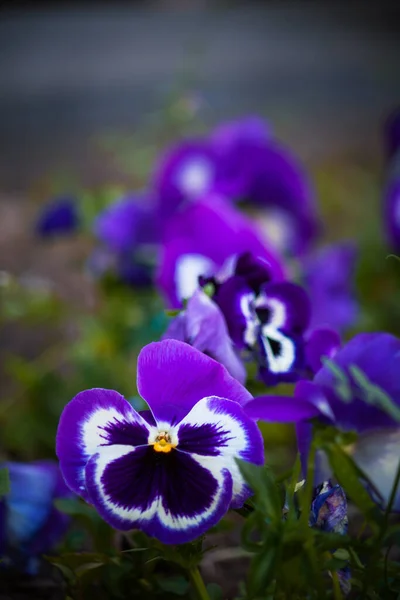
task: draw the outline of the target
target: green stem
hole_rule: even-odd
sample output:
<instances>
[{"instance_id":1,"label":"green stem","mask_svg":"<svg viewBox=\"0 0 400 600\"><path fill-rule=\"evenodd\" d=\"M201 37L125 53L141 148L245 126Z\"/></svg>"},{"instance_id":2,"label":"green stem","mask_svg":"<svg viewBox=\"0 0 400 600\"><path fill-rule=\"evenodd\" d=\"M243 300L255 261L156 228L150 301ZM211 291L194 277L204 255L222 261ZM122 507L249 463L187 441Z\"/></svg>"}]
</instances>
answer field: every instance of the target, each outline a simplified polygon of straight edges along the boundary
<instances>
[{"instance_id":1,"label":"green stem","mask_svg":"<svg viewBox=\"0 0 400 600\"><path fill-rule=\"evenodd\" d=\"M202 577L198 568L199 567L192 567L189 571L189 575L191 583L196 592L198 600L210 600L210 598L205 585Z\"/></svg>"}]
</instances>

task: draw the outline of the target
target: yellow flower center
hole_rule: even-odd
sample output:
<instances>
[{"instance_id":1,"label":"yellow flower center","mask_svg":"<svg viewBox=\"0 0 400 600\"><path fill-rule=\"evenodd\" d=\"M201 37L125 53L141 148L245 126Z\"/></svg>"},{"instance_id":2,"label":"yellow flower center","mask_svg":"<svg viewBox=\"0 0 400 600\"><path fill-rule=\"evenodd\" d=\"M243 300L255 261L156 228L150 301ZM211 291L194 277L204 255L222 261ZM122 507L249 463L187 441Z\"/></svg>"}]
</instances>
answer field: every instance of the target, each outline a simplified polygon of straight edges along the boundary
<instances>
[{"instance_id":1,"label":"yellow flower center","mask_svg":"<svg viewBox=\"0 0 400 600\"><path fill-rule=\"evenodd\" d=\"M164 432L160 432L160 433L157 437L153 445L154 450L157 452L162 452L167 453L171 451L172 449L176 447L176 444L173 444L170 437L168 433Z\"/></svg>"}]
</instances>

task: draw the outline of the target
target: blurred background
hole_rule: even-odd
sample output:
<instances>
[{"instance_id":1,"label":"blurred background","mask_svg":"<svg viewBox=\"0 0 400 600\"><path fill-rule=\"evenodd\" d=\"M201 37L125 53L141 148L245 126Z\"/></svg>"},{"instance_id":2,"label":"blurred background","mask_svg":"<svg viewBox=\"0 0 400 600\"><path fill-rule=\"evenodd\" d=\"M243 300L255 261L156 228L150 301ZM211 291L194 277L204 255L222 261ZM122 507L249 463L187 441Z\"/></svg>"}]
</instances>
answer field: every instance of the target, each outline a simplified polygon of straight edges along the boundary
<instances>
[{"instance_id":1,"label":"blurred background","mask_svg":"<svg viewBox=\"0 0 400 600\"><path fill-rule=\"evenodd\" d=\"M311 171L318 193L325 225L325 241L364 234L372 222L377 229L383 172L382 120L400 102L400 20L398 3L284 1L213 2L204 0L109 2L35 3L3 2L0 10L0 270L2 271L3 309L1 350L3 396L14 406L17 398L43 394L45 385L50 400L54 395L54 381L45 384L40 364L48 375L70 360L64 356L63 345L82 336L81 355L89 363L70 391L64 390L50 422L54 424L68 395L92 384L115 384L118 387L119 375L134 380L134 363L126 374L127 356L121 353L120 369L106 360L113 351L105 321L109 316L98 313L98 289L82 267L92 246L86 235L44 242L35 235L34 226L40 207L58 193L74 193L82 204L88 195L108 193L115 198L119 191L143 186L152 172L153 159L168 141L194 132L205 132L220 121L254 113L266 117L277 137L289 145ZM107 376L98 365L96 370L97 351L105 353L105 361L113 375ZM146 336L137 338L142 343L156 338L162 329L148 330ZM52 453L54 432L50 426L45 453ZM33 402L31 408L40 428L40 411ZM140 309L131 306L137 322L144 318ZM16 418L16 428L26 409L23 403ZM16 289L9 291L10 278L17 278ZM109 319L108 325L114 332L117 324ZM12 450L18 449L18 439L11 443ZM34 443L29 456L36 456ZM31 383L37 380L40 392ZM5 424L13 413L8 410Z\"/></svg>"}]
</instances>

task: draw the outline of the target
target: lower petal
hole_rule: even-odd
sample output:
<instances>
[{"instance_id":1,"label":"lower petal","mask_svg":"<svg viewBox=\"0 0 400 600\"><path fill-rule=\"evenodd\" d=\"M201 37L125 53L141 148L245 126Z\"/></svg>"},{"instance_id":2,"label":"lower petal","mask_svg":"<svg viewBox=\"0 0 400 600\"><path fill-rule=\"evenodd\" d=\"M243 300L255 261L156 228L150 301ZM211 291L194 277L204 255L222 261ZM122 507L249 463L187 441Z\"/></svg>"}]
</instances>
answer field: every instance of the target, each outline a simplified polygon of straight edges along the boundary
<instances>
[{"instance_id":1,"label":"lower petal","mask_svg":"<svg viewBox=\"0 0 400 600\"><path fill-rule=\"evenodd\" d=\"M169 453L156 453L152 447L134 449L124 446L111 446L102 448L89 462L86 468L87 487L91 501L100 514L112 527L122 530L137 528L165 543L171 544L188 542L203 534L218 522L227 511L232 497L232 478L227 469L220 469L218 462L202 465L188 454L174 450Z\"/></svg>"}]
</instances>

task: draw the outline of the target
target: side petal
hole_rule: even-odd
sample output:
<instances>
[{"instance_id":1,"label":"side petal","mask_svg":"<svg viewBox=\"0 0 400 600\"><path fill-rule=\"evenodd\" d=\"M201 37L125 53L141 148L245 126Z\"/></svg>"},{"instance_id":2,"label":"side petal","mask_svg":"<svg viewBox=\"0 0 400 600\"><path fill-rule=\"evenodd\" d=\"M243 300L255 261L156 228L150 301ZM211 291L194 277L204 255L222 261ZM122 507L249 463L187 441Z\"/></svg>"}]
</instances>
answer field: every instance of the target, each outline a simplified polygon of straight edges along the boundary
<instances>
[{"instance_id":1,"label":"side petal","mask_svg":"<svg viewBox=\"0 0 400 600\"><path fill-rule=\"evenodd\" d=\"M56 452L60 462L61 471L68 486L76 493L87 499L85 483L85 467L91 456L97 452L99 447L111 444L125 444L131 446L147 444L151 427L132 407L121 394L115 391L98 388L84 391L78 394L64 409L59 422L56 441Z\"/></svg>"},{"instance_id":2,"label":"side petal","mask_svg":"<svg viewBox=\"0 0 400 600\"><path fill-rule=\"evenodd\" d=\"M230 472L233 480L233 490L232 507L238 509L251 494L251 490L245 485L234 458L238 458L261 466L264 462L263 439L260 431L254 421L246 415L244 411L236 402L216 397L203 398L197 403L179 425L177 429L178 445L179 450L190 453L199 463L205 467L212 462L218 463L221 470L226 469Z\"/></svg>"},{"instance_id":3,"label":"side petal","mask_svg":"<svg viewBox=\"0 0 400 600\"><path fill-rule=\"evenodd\" d=\"M322 358L325 357L332 359L341 345L340 335L334 330L329 328L319 328L311 331L307 337L305 347L305 353L307 366L315 373L323 366Z\"/></svg>"},{"instance_id":4,"label":"side petal","mask_svg":"<svg viewBox=\"0 0 400 600\"><path fill-rule=\"evenodd\" d=\"M318 407L308 400L285 396L261 396L252 400L244 406L244 411L250 419L273 422L291 422L295 423L313 418L320 414Z\"/></svg>"},{"instance_id":5,"label":"side petal","mask_svg":"<svg viewBox=\"0 0 400 600\"><path fill-rule=\"evenodd\" d=\"M86 476L90 499L100 514L112 527L122 530L137 528L167 544L187 543L203 534L220 520L228 510L232 494L232 478L227 469L221 470L217 463L203 466L188 454L174 450L167 454L157 453L150 447L132 448L114 445L100 448L98 453L92 457L86 468Z\"/></svg>"},{"instance_id":6,"label":"side petal","mask_svg":"<svg viewBox=\"0 0 400 600\"><path fill-rule=\"evenodd\" d=\"M252 398L251 394L235 379L228 372L221 364L186 343L174 340L164 340L160 342L154 342L144 347L139 354L137 366L137 385L139 393L147 402L157 420L178 423L191 409L202 398L214 395L229 399L243 405Z\"/></svg>"}]
</instances>

